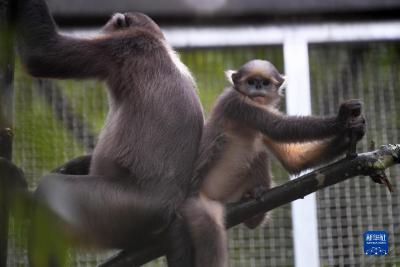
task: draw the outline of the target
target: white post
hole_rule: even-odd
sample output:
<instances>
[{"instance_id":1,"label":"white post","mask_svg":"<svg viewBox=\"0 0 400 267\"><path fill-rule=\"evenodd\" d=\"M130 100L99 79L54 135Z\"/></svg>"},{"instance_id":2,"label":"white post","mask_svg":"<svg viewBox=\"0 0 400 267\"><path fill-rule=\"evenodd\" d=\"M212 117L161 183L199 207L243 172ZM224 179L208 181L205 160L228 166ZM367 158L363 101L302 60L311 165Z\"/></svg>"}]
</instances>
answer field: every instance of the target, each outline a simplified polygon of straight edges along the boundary
<instances>
[{"instance_id":1,"label":"white post","mask_svg":"<svg viewBox=\"0 0 400 267\"><path fill-rule=\"evenodd\" d=\"M288 84L285 93L287 113L291 115L311 115L311 109L310 83L309 74L308 47L307 40L302 37L302 35L294 31L287 35L284 41L284 56L285 74L288 78ZM318 233L316 207L316 200L315 193L309 195L303 199L292 202L292 212L293 232L295 259L295 267L320 267L319 258ZM292 176L291 179L297 178Z\"/></svg>"}]
</instances>

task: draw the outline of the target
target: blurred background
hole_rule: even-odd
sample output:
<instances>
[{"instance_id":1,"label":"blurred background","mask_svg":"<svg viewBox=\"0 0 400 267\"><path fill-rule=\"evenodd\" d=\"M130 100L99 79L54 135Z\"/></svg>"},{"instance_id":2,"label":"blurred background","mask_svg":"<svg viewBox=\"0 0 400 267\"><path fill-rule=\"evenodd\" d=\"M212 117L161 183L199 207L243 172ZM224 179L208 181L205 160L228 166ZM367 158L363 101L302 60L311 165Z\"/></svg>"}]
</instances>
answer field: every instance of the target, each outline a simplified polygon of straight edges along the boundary
<instances>
[{"instance_id":1,"label":"blurred background","mask_svg":"<svg viewBox=\"0 0 400 267\"><path fill-rule=\"evenodd\" d=\"M180 53L181 58L196 78L200 97L207 114L215 99L227 84L224 75L224 70L238 68L247 61L256 58L269 60L283 73L289 75L289 89L307 97L282 105L282 111L292 105L294 110L310 107L313 114L322 115L335 114L341 101L350 98L358 98L363 101L368 125L367 135L358 146L358 151L368 151L371 140L378 144L399 143L400 125L400 0L278 0L172 0L168 1L156 0L52 0L48 3L62 31L88 34L101 27L114 12L140 11L149 14L164 29L168 40ZM321 191L303 207L314 212L315 216L300 218L294 231L293 223L299 216L292 216L292 205L287 205L272 211L269 225L252 231L239 226L229 231L230 266L308 266L400 266L400 168L390 168L390 179L397 191L390 195L384 187L375 184L365 177L355 178ZM107 112L106 91L103 84L93 81L64 81L36 80L27 76L17 61L14 84L15 96L15 133L13 151L13 161L24 170L33 191L42 176L68 160L92 151ZM363 256L363 233L368 230L386 230L389 234L390 255L381 257ZM27 266L25 233L11 219L8 267ZM95 266L116 252L89 253L71 250L70 266ZM276 185L290 180L288 176L276 163L273 168ZM308 228L311 224L311 234L308 240L301 237L301 227ZM294 246L296 238L305 248L311 247L307 253ZM165 266L165 261L160 259L145 266Z\"/></svg>"}]
</instances>

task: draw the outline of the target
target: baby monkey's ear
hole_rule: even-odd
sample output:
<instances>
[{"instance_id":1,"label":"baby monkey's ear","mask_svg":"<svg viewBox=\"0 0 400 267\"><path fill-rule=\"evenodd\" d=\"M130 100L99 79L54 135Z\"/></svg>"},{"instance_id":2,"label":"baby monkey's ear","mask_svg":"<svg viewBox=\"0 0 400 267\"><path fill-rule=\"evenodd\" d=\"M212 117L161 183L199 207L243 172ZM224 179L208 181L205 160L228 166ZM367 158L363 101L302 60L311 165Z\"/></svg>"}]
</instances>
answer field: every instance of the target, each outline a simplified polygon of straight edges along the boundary
<instances>
[{"instance_id":1,"label":"baby monkey's ear","mask_svg":"<svg viewBox=\"0 0 400 267\"><path fill-rule=\"evenodd\" d=\"M226 70L225 73L227 79L229 83L233 85L237 82L238 78L237 71L233 70Z\"/></svg>"},{"instance_id":2,"label":"baby monkey's ear","mask_svg":"<svg viewBox=\"0 0 400 267\"><path fill-rule=\"evenodd\" d=\"M287 82L288 80L286 76L280 75L281 79L278 84L278 91L279 95L283 96L286 88L287 86Z\"/></svg>"}]
</instances>

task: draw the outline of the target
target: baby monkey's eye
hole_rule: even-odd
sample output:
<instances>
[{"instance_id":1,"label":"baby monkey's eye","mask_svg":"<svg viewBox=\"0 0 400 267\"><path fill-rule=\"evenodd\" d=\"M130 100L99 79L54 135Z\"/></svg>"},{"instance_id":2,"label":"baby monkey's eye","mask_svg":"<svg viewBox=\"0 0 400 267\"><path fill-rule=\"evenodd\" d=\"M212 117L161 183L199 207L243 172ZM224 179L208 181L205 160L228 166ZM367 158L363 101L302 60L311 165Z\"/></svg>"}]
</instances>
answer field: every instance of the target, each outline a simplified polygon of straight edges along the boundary
<instances>
[{"instance_id":1,"label":"baby monkey's eye","mask_svg":"<svg viewBox=\"0 0 400 267\"><path fill-rule=\"evenodd\" d=\"M250 79L247 80L248 85L254 85L255 84L255 80L250 78Z\"/></svg>"},{"instance_id":2,"label":"baby monkey's eye","mask_svg":"<svg viewBox=\"0 0 400 267\"><path fill-rule=\"evenodd\" d=\"M264 87L265 86L268 86L270 83L270 81L266 79L264 79L262 83Z\"/></svg>"}]
</instances>

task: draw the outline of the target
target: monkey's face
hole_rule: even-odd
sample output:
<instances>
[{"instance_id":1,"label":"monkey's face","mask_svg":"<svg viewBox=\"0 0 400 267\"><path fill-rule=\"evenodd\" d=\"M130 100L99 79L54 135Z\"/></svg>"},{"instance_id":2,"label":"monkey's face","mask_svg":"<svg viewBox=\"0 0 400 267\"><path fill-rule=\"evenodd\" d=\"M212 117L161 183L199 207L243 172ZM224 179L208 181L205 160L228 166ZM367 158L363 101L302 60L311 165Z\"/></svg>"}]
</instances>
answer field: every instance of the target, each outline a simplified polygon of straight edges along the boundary
<instances>
[{"instance_id":1,"label":"monkey's face","mask_svg":"<svg viewBox=\"0 0 400 267\"><path fill-rule=\"evenodd\" d=\"M144 30L156 35L164 39L164 37L159 27L151 18L146 15L142 13L136 12L130 12L128 13L115 13L102 29L105 32L110 32L127 31L131 30L138 29Z\"/></svg>"},{"instance_id":2,"label":"monkey's face","mask_svg":"<svg viewBox=\"0 0 400 267\"><path fill-rule=\"evenodd\" d=\"M234 89L242 94L247 96L254 100L263 104L276 104L280 101L281 97L279 90L281 83L276 83L276 81L264 76L260 75L252 75L243 78L238 81L234 82Z\"/></svg>"},{"instance_id":3,"label":"monkey's face","mask_svg":"<svg viewBox=\"0 0 400 267\"><path fill-rule=\"evenodd\" d=\"M265 104L277 104L281 98L281 86L285 80L270 62L263 60L252 60L241 67L237 72L233 72L231 77L232 79L234 89L256 101Z\"/></svg>"},{"instance_id":4,"label":"monkey's face","mask_svg":"<svg viewBox=\"0 0 400 267\"><path fill-rule=\"evenodd\" d=\"M270 91L274 91L275 86L271 86L271 82L268 78L261 76L255 75L257 76L251 76L246 78L242 81L238 87L239 90L249 96L254 97L265 97L268 93Z\"/></svg>"}]
</instances>

